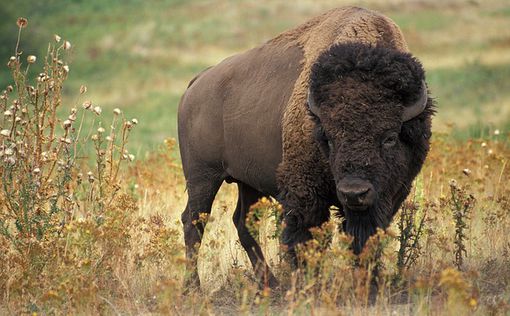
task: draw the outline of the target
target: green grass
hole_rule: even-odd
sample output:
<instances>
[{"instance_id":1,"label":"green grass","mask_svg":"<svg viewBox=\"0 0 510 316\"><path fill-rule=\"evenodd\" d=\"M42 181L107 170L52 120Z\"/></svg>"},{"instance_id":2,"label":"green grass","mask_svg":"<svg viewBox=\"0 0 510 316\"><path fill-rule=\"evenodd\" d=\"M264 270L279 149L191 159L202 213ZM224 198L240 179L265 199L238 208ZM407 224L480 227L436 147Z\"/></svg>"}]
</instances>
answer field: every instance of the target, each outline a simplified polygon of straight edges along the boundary
<instances>
[{"instance_id":1,"label":"green grass","mask_svg":"<svg viewBox=\"0 0 510 316\"><path fill-rule=\"evenodd\" d=\"M114 108L121 107L126 115L140 119L139 131L133 134L131 149L143 155L160 144L165 137L176 137L176 108L180 96L193 76L205 67L212 65L233 54L250 48L307 19L339 4L335 2L312 3L306 0L295 3L280 1L207 1L203 0L187 1L178 0L80 1L49 0L42 3L35 1L23 1L4 4L0 10L4 17L0 25L2 47L13 47L16 40L15 18L25 16L29 21L22 48L25 52L42 56L47 42L56 33L73 43L71 70L65 92L64 112L71 107L80 85L85 84L89 89L86 98L103 107L106 114ZM441 130L451 122L457 126L455 135L460 138L480 134L472 131L490 128L507 128L509 120L510 74L510 46L507 41L510 37L508 7L503 0L492 0L479 6L447 1L442 5L403 4L398 7L368 0L363 6L374 8L393 18L401 27L414 54L423 59L432 92L438 101L438 111L435 128ZM0 87L9 83L6 66L0 69ZM0 48L0 61L5 62L13 52ZM341 4L357 4L353 1L342 1Z\"/></svg>"},{"instance_id":2,"label":"green grass","mask_svg":"<svg viewBox=\"0 0 510 316\"><path fill-rule=\"evenodd\" d=\"M510 98L510 64L505 64L494 66L483 65L479 63L471 63L459 68L450 69L444 68L430 70L427 74L429 85L435 96L438 104L439 121L445 122L454 122L457 126L465 128L474 123L479 126L504 124L510 120L508 102ZM474 135L468 133L464 135Z\"/></svg>"},{"instance_id":3,"label":"green grass","mask_svg":"<svg viewBox=\"0 0 510 316\"><path fill-rule=\"evenodd\" d=\"M434 10L424 10L417 12L411 13L407 12L403 13L398 13L390 17L399 25L399 26L404 32L411 31L415 31L426 32L442 30L451 27L455 20L451 13L449 14L442 11Z\"/></svg>"}]
</instances>

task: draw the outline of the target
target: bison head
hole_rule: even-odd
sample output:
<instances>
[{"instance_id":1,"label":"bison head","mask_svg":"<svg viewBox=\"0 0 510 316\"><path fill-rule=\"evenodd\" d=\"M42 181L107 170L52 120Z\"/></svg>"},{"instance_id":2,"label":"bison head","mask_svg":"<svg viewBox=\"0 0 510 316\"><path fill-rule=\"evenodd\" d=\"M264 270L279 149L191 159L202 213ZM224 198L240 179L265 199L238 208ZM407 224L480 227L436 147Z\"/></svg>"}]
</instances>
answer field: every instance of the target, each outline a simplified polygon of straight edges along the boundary
<instances>
[{"instance_id":1,"label":"bison head","mask_svg":"<svg viewBox=\"0 0 510 316\"><path fill-rule=\"evenodd\" d=\"M345 218L344 229L354 237L353 249L355 253L360 253L366 241L378 228L386 228L409 192L413 180L418 173L428 152L433 110L432 100L428 97L423 68L419 62L409 54L394 49L355 43L335 45L323 53L312 67L308 100L309 111L315 122L315 138L319 148L327 158L336 187L336 197L341 206L340 211Z\"/></svg>"}]
</instances>

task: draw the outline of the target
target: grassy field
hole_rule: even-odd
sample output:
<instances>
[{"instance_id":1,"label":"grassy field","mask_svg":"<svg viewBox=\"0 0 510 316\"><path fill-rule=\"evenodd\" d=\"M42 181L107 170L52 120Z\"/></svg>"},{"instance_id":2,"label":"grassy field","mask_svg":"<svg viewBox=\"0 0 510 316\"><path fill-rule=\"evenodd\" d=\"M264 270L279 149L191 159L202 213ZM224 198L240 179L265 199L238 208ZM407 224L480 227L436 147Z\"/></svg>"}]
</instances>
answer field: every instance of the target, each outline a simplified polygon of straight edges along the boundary
<instances>
[{"instance_id":1,"label":"grassy field","mask_svg":"<svg viewBox=\"0 0 510 316\"><path fill-rule=\"evenodd\" d=\"M257 45L325 10L355 2L343 1L301 1L291 4L284 1L136 1L62 1L54 1L37 4L30 1L14 2L5 5L12 20L20 16L29 16L32 31L25 44L27 53L44 53L47 41L56 33L73 43L71 69L66 90L65 106L70 107L79 85L88 85L91 100L107 109L122 106L129 115L139 118L143 123L131 143L134 150L144 155L168 137L176 137L176 106L189 80L202 69L216 63L229 56ZM510 120L510 18L508 3L504 1L451 1L440 2L427 0L415 2L391 1L384 5L377 1L365 1L359 4L381 11L395 20L402 29L413 53L422 60L427 70L429 85L441 106L434 125L436 130L449 131L454 125L454 136L463 139L488 133L495 129L508 129ZM15 25L9 24L13 31L4 33L4 43L13 48L16 38ZM5 52L1 59L6 60L13 52ZM6 84L5 68L0 82Z\"/></svg>"},{"instance_id":2,"label":"grassy field","mask_svg":"<svg viewBox=\"0 0 510 316\"><path fill-rule=\"evenodd\" d=\"M183 294L184 260L180 215L186 203L185 187L175 142L177 104L190 79L200 70L231 55L257 45L329 8L355 3L351 1L224 1L139 0L119 1L53 1L14 1L2 5L0 60L9 61L17 41L16 17L24 15L29 20L21 41L22 60L34 53L38 61L30 67L28 84L22 75L12 94L19 94L21 100L32 100L25 84L48 90L46 82L35 82L54 33L71 42L72 49L60 52L70 72L55 64L49 71L64 88L50 93L58 108L49 107L43 131L39 131L34 117L18 129L25 132L2 138L1 146L25 146L29 153L12 163L3 147L0 176L0 314L259 314L450 315L454 314L503 315L510 312L510 219L509 182L510 134L510 6L506 0L480 1L445 0L401 1L359 0L356 4L375 9L394 19L403 31L413 53L424 63L430 88L438 102L432 150L412 193L387 233L378 235L364 253L360 269L352 269L353 259L347 248L349 238L329 225L316 233L320 242L333 235L333 242L322 255L317 250L324 244L309 244L305 253L311 263L308 270L293 274L281 259L274 218L270 214L279 207L271 201L260 201L257 207L265 214L256 225L262 247L282 284L281 292L258 291L247 257L239 244L231 218L237 194L235 185L224 185L217 196L199 255L199 270L203 290ZM374 264L381 265L379 298L375 306L367 306L367 273ZM67 131L59 127L76 106L78 119L69 123L78 130L83 112L83 131L74 148L74 138L67 144ZM0 87L14 83L10 73L23 74L12 65L0 68ZM86 99L103 109L99 117L81 106ZM6 129L13 120L4 114L1 129ZM82 163L79 156L86 152L93 164ZM130 136L127 144L121 139L124 131ZM87 85L87 92L80 96L80 86ZM122 108L122 115L114 115L113 108ZM110 133L111 120L119 125ZM382 253L381 259L373 259L376 252ZM3 113L9 107L0 101ZM138 159L129 162L131 153ZM61 121L51 118L53 112Z\"/></svg>"}]
</instances>

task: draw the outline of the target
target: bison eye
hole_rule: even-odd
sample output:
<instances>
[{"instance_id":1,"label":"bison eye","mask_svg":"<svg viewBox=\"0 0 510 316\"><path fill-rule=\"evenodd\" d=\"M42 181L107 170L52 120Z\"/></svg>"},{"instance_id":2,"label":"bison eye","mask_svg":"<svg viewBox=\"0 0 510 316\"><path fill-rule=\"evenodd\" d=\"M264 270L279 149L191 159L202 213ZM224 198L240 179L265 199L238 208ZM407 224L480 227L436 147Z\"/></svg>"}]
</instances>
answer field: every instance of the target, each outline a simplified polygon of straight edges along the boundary
<instances>
[{"instance_id":1,"label":"bison eye","mask_svg":"<svg viewBox=\"0 0 510 316\"><path fill-rule=\"evenodd\" d=\"M382 144L384 148L390 148L396 145L398 139L398 135L395 133L393 133L391 134L383 140Z\"/></svg>"}]
</instances>

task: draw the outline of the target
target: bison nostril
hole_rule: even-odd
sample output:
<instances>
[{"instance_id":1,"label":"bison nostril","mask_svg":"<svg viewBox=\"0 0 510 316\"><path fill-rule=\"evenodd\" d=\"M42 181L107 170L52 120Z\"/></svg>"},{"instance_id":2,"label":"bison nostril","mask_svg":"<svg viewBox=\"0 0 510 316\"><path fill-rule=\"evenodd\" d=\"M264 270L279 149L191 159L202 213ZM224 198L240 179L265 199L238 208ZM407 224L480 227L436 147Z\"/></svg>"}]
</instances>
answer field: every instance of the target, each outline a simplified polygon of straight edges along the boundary
<instances>
[{"instance_id":1,"label":"bison nostril","mask_svg":"<svg viewBox=\"0 0 510 316\"><path fill-rule=\"evenodd\" d=\"M367 181L359 179L355 179L351 180L344 180L339 182L337 186L338 194L341 201L344 204L348 207L368 207L372 205L374 201L375 196L375 192L371 183Z\"/></svg>"},{"instance_id":2,"label":"bison nostril","mask_svg":"<svg viewBox=\"0 0 510 316\"><path fill-rule=\"evenodd\" d=\"M349 200L355 202L353 201L363 202L363 201L367 195L369 189L364 189L366 190L354 191L350 191L342 192L347 198Z\"/></svg>"},{"instance_id":3,"label":"bison nostril","mask_svg":"<svg viewBox=\"0 0 510 316\"><path fill-rule=\"evenodd\" d=\"M361 191L357 194L357 198L359 203L363 203L363 202L367 195L369 191L369 189L365 189L367 190Z\"/></svg>"}]
</instances>

